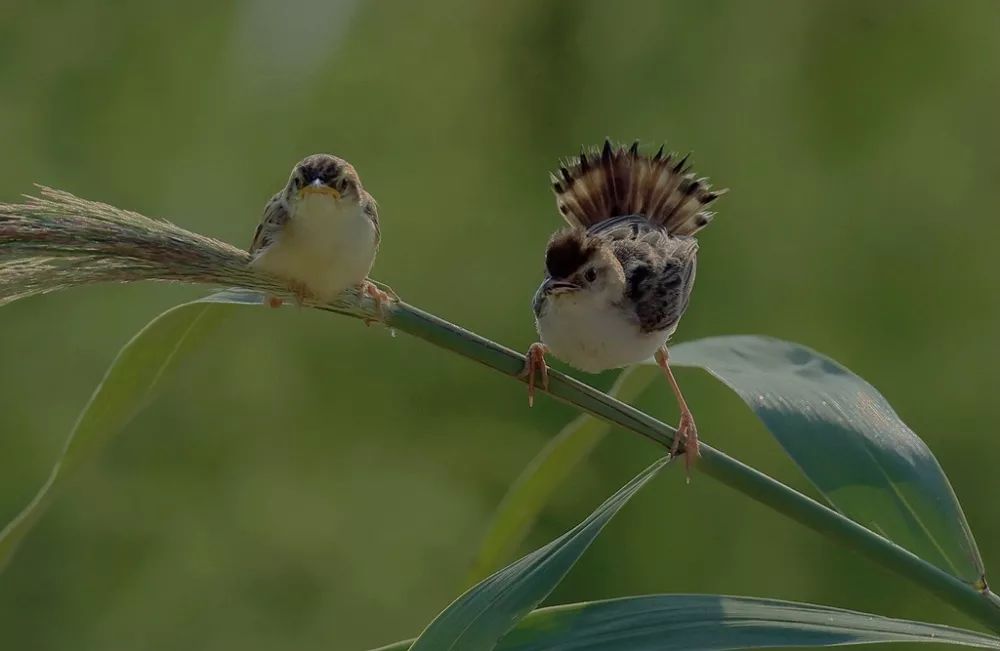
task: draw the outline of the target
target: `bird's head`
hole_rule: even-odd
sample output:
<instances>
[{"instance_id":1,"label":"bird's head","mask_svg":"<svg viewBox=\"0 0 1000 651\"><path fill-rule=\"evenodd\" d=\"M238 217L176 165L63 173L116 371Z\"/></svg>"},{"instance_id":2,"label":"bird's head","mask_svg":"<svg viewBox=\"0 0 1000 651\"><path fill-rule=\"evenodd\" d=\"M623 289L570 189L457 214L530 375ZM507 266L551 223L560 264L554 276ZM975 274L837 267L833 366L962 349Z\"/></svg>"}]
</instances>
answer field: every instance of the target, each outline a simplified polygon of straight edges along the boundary
<instances>
[{"instance_id":1,"label":"bird's head","mask_svg":"<svg viewBox=\"0 0 1000 651\"><path fill-rule=\"evenodd\" d=\"M572 295L606 298L611 301L617 301L623 294L625 281L624 272L608 243L600 238L589 236L582 229L568 228L554 234L547 245L545 261L547 276L540 290L548 296Z\"/></svg>"},{"instance_id":2,"label":"bird's head","mask_svg":"<svg viewBox=\"0 0 1000 651\"><path fill-rule=\"evenodd\" d=\"M332 201L338 203L345 201L358 201L362 190L360 180L353 166L343 159L327 154L315 154L305 158L294 167L285 190L286 198L291 205L304 201Z\"/></svg>"}]
</instances>

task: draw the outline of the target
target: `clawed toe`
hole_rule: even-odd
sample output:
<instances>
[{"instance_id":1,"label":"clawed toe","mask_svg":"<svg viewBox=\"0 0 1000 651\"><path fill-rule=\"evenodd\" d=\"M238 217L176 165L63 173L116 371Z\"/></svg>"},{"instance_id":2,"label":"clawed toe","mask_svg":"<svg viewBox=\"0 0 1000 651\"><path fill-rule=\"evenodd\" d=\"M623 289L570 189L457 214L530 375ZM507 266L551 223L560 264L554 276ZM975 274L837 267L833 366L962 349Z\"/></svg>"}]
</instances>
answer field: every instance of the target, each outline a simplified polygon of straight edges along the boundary
<instances>
[{"instance_id":1,"label":"clawed toe","mask_svg":"<svg viewBox=\"0 0 1000 651\"><path fill-rule=\"evenodd\" d=\"M685 456L685 469L690 480L690 471L694 464L696 459L700 456L699 447L699 441L696 424L691 413L687 411L682 413L677 429L671 449L671 455L675 456L682 451Z\"/></svg>"},{"instance_id":2,"label":"clawed toe","mask_svg":"<svg viewBox=\"0 0 1000 651\"><path fill-rule=\"evenodd\" d=\"M549 388L548 368L544 358L547 351L546 345L536 342L531 345L526 354L526 359L524 367L519 374L520 378L526 380L528 384L528 401L529 407L533 406L536 382L536 377L540 376L542 389L547 392Z\"/></svg>"},{"instance_id":3,"label":"clawed toe","mask_svg":"<svg viewBox=\"0 0 1000 651\"><path fill-rule=\"evenodd\" d=\"M377 319L367 318L363 320L366 325L370 325L374 322L379 321L386 322L386 305L399 302L399 297L391 288L387 288L388 291L380 289L371 281L367 279L361 284L361 293L371 299L375 305L376 312L378 316Z\"/></svg>"}]
</instances>

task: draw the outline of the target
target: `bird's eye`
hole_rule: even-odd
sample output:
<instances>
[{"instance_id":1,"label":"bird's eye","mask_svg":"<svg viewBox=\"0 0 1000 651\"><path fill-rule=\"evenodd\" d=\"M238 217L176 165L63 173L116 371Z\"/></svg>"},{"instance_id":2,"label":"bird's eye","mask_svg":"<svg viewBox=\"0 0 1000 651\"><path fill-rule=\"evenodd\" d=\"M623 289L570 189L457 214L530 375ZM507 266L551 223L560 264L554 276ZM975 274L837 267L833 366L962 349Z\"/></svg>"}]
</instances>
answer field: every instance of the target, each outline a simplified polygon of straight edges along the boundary
<instances>
[{"instance_id":1,"label":"bird's eye","mask_svg":"<svg viewBox=\"0 0 1000 651\"><path fill-rule=\"evenodd\" d=\"M596 280L597 274L596 270L593 268L589 268L585 273L585 280L588 282L592 282Z\"/></svg>"}]
</instances>

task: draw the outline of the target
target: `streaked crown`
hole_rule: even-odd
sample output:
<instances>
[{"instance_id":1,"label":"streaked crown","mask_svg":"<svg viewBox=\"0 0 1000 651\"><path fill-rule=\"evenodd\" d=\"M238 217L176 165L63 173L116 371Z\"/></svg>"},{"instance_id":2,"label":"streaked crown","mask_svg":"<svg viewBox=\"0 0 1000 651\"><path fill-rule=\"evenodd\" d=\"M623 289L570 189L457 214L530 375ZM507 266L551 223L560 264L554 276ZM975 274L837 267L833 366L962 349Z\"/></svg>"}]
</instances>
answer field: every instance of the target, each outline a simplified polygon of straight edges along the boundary
<instances>
[{"instance_id":1,"label":"streaked crown","mask_svg":"<svg viewBox=\"0 0 1000 651\"><path fill-rule=\"evenodd\" d=\"M311 188L316 188L339 197L358 198L362 190L360 179L354 167L344 159L328 154L314 154L303 159L293 169L286 188L288 199L297 199Z\"/></svg>"}]
</instances>

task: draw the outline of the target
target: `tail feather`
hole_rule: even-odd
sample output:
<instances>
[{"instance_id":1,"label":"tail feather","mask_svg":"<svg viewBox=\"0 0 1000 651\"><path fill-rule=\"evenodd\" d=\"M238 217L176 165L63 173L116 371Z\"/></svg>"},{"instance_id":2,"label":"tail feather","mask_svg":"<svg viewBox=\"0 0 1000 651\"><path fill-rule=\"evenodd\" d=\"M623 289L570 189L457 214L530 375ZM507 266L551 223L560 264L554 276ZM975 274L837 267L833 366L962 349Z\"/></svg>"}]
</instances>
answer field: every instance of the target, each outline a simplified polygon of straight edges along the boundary
<instances>
[{"instance_id":1,"label":"tail feather","mask_svg":"<svg viewBox=\"0 0 1000 651\"><path fill-rule=\"evenodd\" d=\"M706 178L697 178L687 165L687 156L676 160L674 153L664 155L662 146L652 157L640 154L637 141L629 148L613 146L607 139L600 151L582 151L578 159L565 162L551 178L559 210L570 225L585 228L608 219L626 215L641 214L655 224L662 225L671 235L693 235L709 223L713 215L704 209L726 190L713 191Z\"/></svg>"}]
</instances>

